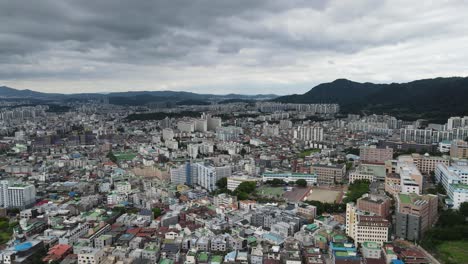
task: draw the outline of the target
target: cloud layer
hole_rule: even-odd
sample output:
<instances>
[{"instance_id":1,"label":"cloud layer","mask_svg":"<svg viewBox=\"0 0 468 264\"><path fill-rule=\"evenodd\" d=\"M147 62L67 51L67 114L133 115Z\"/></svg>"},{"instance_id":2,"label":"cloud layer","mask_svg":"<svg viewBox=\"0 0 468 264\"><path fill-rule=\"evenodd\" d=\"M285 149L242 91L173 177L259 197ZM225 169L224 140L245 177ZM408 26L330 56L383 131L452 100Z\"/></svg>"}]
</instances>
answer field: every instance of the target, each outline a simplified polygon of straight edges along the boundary
<instances>
[{"instance_id":1,"label":"cloud layer","mask_svg":"<svg viewBox=\"0 0 468 264\"><path fill-rule=\"evenodd\" d=\"M275 93L279 94L302 93L316 84L338 78L347 78L359 81L394 82L441 76L468 75L468 24L466 18L468 2L463 0L431 1L320 0L314 1L284 0L210 0L185 1L108 0L92 1L70 0L14 1L0 0L0 84L43 91L69 93L138 90L182 90L217 93Z\"/></svg>"}]
</instances>

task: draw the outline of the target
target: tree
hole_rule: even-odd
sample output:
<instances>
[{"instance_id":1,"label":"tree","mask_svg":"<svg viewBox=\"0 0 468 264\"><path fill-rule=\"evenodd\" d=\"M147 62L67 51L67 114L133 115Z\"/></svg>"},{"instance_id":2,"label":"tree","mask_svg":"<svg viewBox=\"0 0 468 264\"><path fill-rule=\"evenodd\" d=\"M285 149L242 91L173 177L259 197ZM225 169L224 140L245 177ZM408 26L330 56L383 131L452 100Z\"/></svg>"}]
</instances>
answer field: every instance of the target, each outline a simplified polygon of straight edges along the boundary
<instances>
[{"instance_id":1,"label":"tree","mask_svg":"<svg viewBox=\"0 0 468 264\"><path fill-rule=\"evenodd\" d=\"M159 208L153 208L152 210L154 218L157 218L162 215L162 210Z\"/></svg>"},{"instance_id":2,"label":"tree","mask_svg":"<svg viewBox=\"0 0 468 264\"><path fill-rule=\"evenodd\" d=\"M443 184L439 182L436 186L436 189L437 193L445 195L447 194L445 189L443 185L441 185Z\"/></svg>"},{"instance_id":3,"label":"tree","mask_svg":"<svg viewBox=\"0 0 468 264\"><path fill-rule=\"evenodd\" d=\"M216 186L220 189L226 189L227 187L227 177L225 177L220 179L216 182Z\"/></svg>"},{"instance_id":4,"label":"tree","mask_svg":"<svg viewBox=\"0 0 468 264\"><path fill-rule=\"evenodd\" d=\"M453 227L459 225L463 225L465 222L465 217L459 212L455 210L446 210L441 213L438 220L437 225L443 227Z\"/></svg>"},{"instance_id":5,"label":"tree","mask_svg":"<svg viewBox=\"0 0 468 264\"><path fill-rule=\"evenodd\" d=\"M238 192L244 192L248 194L250 194L254 192L256 188L256 182L249 182L245 181L247 182L242 182L236 189L235 191Z\"/></svg>"},{"instance_id":6,"label":"tree","mask_svg":"<svg viewBox=\"0 0 468 264\"><path fill-rule=\"evenodd\" d=\"M237 199L240 200L247 200L249 196L247 193L243 192L238 192L237 195Z\"/></svg>"},{"instance_id":7,"label":"tree","mask_svg":"<svg viewBox=\"0 0 468 264\"><path fill-rule=\"evenodd\" d=\"M307 185L307 181L303 179L299 179L295 182L296 184L297 185L301 187L306 187Z\"/></svg>"},{"instance_id":8,"label":"tree","mask_svg":"<svg viewBox=\"0 0 468 264\"><path fill-rule=\"evenodd\" d=\"M108 157L110 161L111 160L113 163L117 163L117 158L113 153L111 150L107 155L107 159Z\"/></svg>"},{"instance_id":9,"label":"tree","mask_svg":"<svg viewBox=\"0 0 468 264\"><path fill-rule=\"evenodd\" d=\"M234 194L237 195L238 200L244 200L248 199L250 194L251 194L255 191L256 187L256 182L243 182L235 189Z\"/></svg>"},{"instance_id":10,"label":"tree","mask_svg":"<svg viewBox=\"0 0 468 264\"><path fill-rule=\"evenodd\" d=\"M248 152L244 149L246 148L242 148L240 152L240 155L245 156L245 154Z\"/></svg>"},{"instance_id":11,"label":"tree","mask_svg":"<svg viewBox=\"0 0 468 264\"><path fill-rule=\"evenodd\" d=\"M264 183L274 186L282 186L286 185L286 182L282 181L284 180L278 179L272 179L274 180L269 180Z\"/></svg>"},{"instance_id":12,"label":"tree","mask_svg":"<svg viewBox=\"0 0 468 264\"><path fill-rule=\"evenodd\" d=\"M464 202L460 204L459 211L464 217L468 217L468 202Z\"/></svg>"},{"instance_id":13,"label":"tree","mask_svg":"<svg viewBox=\"0 0 468 264\"><path fill-rule=\"evenodd\" d=\"M369 188L370 182L367 180L356 180L350 185L349 186L348 191L344 200L343 199L343 203L354 202L358 199L364 194L369 192Z\"/></svg>"}]
</instances>

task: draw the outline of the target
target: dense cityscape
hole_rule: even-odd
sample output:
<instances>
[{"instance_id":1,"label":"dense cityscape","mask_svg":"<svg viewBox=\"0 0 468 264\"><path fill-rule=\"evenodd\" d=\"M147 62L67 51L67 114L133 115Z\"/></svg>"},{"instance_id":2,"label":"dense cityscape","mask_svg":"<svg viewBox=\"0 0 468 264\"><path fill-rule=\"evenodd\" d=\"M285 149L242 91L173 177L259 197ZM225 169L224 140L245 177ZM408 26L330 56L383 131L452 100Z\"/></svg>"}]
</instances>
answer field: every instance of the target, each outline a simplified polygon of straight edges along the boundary
<instances>
[{"instance_id":1,"label":"dense cityscape","mask_svg":"<svg viewBox=\"0 0 468 264\"><path fill-rule=\"evenodd\" d=\"M314 263L439 263L431 254L432 247L457 242L443 228L457 226L464 237L468 204L468 117L450 117L445 124L432 124L424 120L406 121L387 115L341 115L339 104L291 104L271 102L238 102L206 105L162 106L120 106L111 104L105 98L83 102L27 106L27 101L5 101L1 113L1 160L2 178L0 184L2 263L256 263Z\"/></svg>"}]
</instances>

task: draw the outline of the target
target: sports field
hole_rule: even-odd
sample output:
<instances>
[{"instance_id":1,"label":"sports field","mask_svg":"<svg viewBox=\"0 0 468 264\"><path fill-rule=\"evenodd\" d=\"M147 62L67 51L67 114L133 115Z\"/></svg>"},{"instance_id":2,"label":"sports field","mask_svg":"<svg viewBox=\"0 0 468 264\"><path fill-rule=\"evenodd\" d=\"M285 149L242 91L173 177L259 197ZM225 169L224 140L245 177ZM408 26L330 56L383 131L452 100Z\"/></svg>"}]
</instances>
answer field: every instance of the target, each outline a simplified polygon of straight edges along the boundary
<instances>
[{"instance_id":1,"label":"sports field","mask_svg":"<svg viewBox=\"0 0 468 264\"><path fill-rule=\"evenodd\" d=\"M309 195L307 200L320 201L320 202L333 203L336 201L338 197L341 192L340 191L330 190L319 189L313 188Z\"/></svg>"},{"instance_id":2,"label":"sports field","mask_svg":"<svg viewBox=\"0 0 468 264\"><path fill-rule=\"evenodd\" d=\"M282 196L284 192L284 188L282 187L271 187L263 186L256 192L259 194L263 196L276 197L282 197Z\"/></svg>"},{"instance_id":3,"label":"sports field","mask_svg":"<svg viewBox=\"0 0 468 264\"><path fill-rule=\"evenodd\" d=\"M114 156L120 161L129 161L134 159L137 155L137 154L130 152L118 152L120 153L115 153Z\"/></svg>"}]
</instances>

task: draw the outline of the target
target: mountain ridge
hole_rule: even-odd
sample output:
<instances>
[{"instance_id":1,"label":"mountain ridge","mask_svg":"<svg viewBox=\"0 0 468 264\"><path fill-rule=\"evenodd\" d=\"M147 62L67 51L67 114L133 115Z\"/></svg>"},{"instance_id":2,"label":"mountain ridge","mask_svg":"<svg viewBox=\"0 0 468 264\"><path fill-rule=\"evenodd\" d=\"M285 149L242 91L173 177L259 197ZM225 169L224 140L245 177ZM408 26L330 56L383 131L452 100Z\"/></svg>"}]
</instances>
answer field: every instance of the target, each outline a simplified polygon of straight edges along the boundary
<instances>
[{"instance_id":1,"label":"mountain ridge","mask_svg":"<svg viewBox=\"0 0 468 264\"><path fill-rule=\"evenodd\" d=\"M231 99L249 99L264 98L271 99L279 96L278 95L272 94L255 94L251 95L230 93L228 94L205 94L183 91L172 91L168 90L158 91L148 91L144 90L138 91L114 92L104 93L75 93L71 94L51 93L40 92L27 89L18 89L6 86L0 86L0 98L21 98L44 99L61 99L82 98L97 97L95 98L112 97L124 97L151 96L161 98L176 98L181 100L208 99L222 100Z\"/></svg>"},{"instance_id":2,"label":"mountain ridge","mask_svg":"<svg viewBox=\"0 0 468 264\"><path fill-rule=\"evenodd\" d=\"M338 79L332 82L319 84L307 92L301 95L294 95L282 96L274 99L273 101L286 103L338 103L343 113L364 113L389 114L408 119L408 120L421 118L441 122L441 120L452 115L468 115L468 77L438 77L430 79L424 79L403 83L376 84L368 82L362 83L344 79Z\"/></svg>"}]
</instances>

